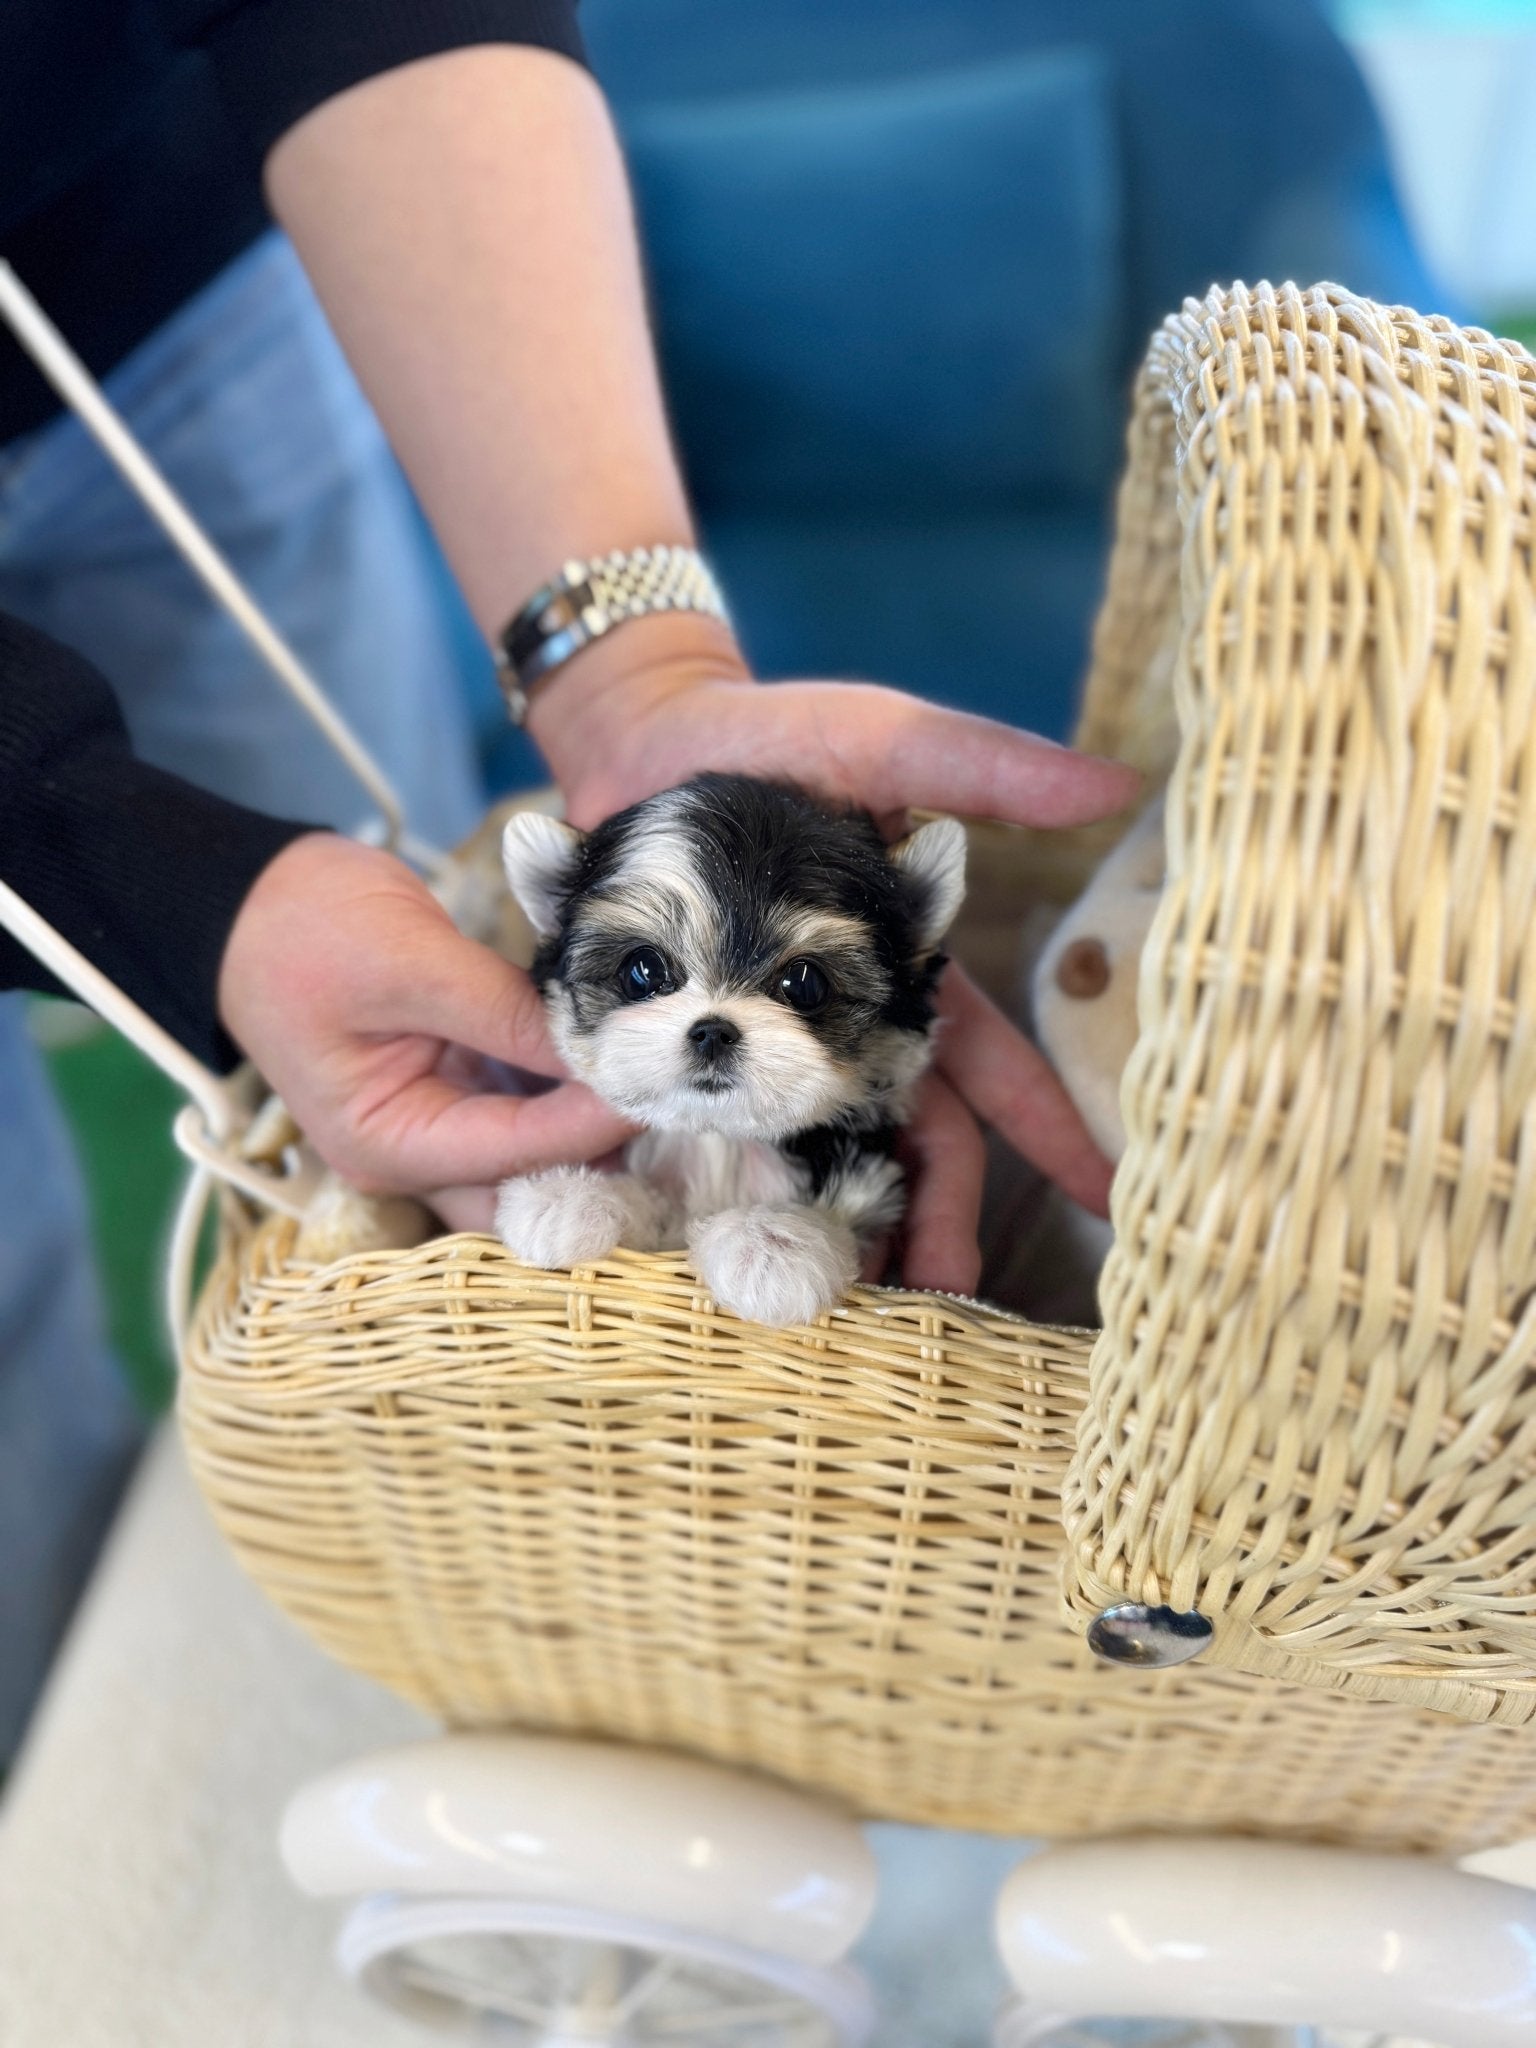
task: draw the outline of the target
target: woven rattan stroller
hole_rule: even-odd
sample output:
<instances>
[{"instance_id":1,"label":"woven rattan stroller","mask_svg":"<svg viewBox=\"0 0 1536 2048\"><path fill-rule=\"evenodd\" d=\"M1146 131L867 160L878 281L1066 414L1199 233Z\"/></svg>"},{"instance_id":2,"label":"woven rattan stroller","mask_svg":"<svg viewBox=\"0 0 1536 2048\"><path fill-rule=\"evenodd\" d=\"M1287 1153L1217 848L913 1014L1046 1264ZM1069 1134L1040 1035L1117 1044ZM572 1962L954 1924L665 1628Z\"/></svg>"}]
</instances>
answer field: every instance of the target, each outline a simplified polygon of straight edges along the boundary
<instances>
[{"instance_id":1,"label":"woven rattan stroller","mask_svg":"<svg viewBox=\"0 0 1536 2048\"><path fill-rule=\"evenodd\" d=\"M1314 2023L1473 2045L1536 2040L1536 1897L1435 1861L1536 1833L1536 367L1515 345L1326 288L1263 287L1191 301L1155 338L1138 390L1115 549L1078 739L1169 782L1167 887L1144 962L1101 1334L1036 1327L972 1301L863 1289L815 1328L773 1333L723 1316L676 1259L627 1256L567 1275L522 1270L489 1238L459 1236L317 1264L294 1255L305 1190L234 1157L240 1101L203 1094L181 1131L220 1188L218 1253L185 1336L180 1416L199 1484L246 1569L319 1644L460 1731L422 1749L352 1765L297 1797L284 1833L291 1870L312 1891L371 1895L343 1938L349 1968L432 2026L527 2044L674 2040L829 2048L868 2034L865 2001L840 1963L873 1899L854 1815L1078 1839L1023 1866L999 1905L999 1936L1020 1996L998 2025L1007 2048L1128 2038L1086 2024L1093 2012L1190 2019L1133 2038L1190 2044L1319 2040ZM992 885L1070 896L1106 841L979 833Z\"/></svg>"}]
</instances>

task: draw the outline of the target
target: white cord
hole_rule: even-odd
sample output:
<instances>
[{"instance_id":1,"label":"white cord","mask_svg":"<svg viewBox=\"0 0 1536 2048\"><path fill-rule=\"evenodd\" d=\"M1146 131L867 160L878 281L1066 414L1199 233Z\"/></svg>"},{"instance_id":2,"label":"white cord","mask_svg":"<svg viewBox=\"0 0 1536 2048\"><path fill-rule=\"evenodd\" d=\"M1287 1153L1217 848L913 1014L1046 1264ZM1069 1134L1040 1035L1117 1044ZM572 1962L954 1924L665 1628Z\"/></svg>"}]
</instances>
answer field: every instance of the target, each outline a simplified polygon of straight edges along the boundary
<instances>
[{"instance_id":1,"label":"white cord","mask_svg":"<svg viewBox=\"0 0 1536 2048\"><path fill-rule=\"evenodd\" d=\"M201 1165L194 1167L177 1208L166 1273L167 1309L174 1354L178 1369L183 1365L191 1316L195 1259L213 1182L210 1172Z\"/></svg>"},{"instance_id":2,"label":"white cord","mask_svg":"<svg viewBox=\"0 0 1536 2048\"><path fill-rule=\"evenodd\" d=\"M0 311L42 372L83 423L208 590L242 630L280 682L300 704L384 815L384 844L395 850L404 830L403 805L389 778L272 625L148 456L68 344L8 264L0 260ZM429 867L436 858L434 850L413 842L412 852Z\"/></svg>"},{"instance_id":3,"label":"white cord","mask_svg":"<svg viewBox=\"0 0 1536 2048\"><path fill-rule=\"evenodd\" d=\"M199 1062L5 883L0 881L0 924L77 996L107 1020L193 1099L214 1139L226 1140L243 1120L242 1104L236 1091Z\"/></svg>"},{"instance_id":4,"label":"white cord","mask_svg":"<svg viewBox=\"0 0 1536 2048\"><path fill-rule=\"evenodd\" d=\"M196 1105L184 1105L173 1122L172 1135L179 1149L193 1163L217 1174L224 1182L262 1204L302 1222L320 1181L323 1166L313 1154L303 1157L293 1171L280 1174L232 1154L226 1145L220 1145L200 1122Z\"/></svg>"}]
</instances>

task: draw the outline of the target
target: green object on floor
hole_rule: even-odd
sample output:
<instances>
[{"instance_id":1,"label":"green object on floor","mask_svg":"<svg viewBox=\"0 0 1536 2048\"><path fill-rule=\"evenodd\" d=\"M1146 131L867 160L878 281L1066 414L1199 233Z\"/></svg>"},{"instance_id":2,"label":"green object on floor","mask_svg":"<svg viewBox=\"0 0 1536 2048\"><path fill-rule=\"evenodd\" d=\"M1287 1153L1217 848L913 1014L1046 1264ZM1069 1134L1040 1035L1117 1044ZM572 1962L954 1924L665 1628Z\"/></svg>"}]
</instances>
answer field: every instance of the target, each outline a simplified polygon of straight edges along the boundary
<instances>
[{"instance_id":1,"label":"green object on floor","mask_svg":"<svg viewBox=\"0 0 1536 2048\"><path fill-rule=\"evenodd\" d=\"M74 1012L62 1012L71 1021L59 1029L60 1006L40 1007L39 1029L54 1082L74 1130L89 1193L96 1245L107 1300L111 1340L138 1399L150 1413L169 1405L174 1376L164 1303L164 1277L174 1207L187 1170L171 1136L171 1122L183 1099L179 1091L115 1032Z\"/></svg>"}]
</instances>

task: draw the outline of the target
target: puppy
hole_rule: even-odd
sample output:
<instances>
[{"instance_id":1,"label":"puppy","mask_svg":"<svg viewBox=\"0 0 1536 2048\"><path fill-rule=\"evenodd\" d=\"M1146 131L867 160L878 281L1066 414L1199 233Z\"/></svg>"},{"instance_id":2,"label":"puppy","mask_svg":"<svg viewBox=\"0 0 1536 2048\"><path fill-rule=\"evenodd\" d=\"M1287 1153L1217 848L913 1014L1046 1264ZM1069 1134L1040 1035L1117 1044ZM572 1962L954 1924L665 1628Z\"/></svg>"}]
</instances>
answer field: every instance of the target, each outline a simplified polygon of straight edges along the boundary
<instances>
[{"instance_id":1,"label":"puppy","mask_svg":"<svg viewBox=\"0 0 1536 2048\"><path fill-rule=\"evenodd\" d=\"M643 1131L627 1148L622 1173L563 1167L506 1182L499 1195L496 1226L505 1245L524 1262L554 1269L600 1258L620 1245L638 1251L685 1248L716 1301L747 1319L780 1326L814 1320L840 1298L858 1276L862 1252L901 1218L905 1185L894 1151L914 1084L929 1060L940 942L964 894L965 834L956 821L935 821L888 848L867 813L826 805L791 787L739 776L707 775L640 803L585 835L548 816L521 812L509 822L502 847L507 880L541 940L532 971L548 1007L555 1044L570 1071Z\"/></svg>"}]
</instances>

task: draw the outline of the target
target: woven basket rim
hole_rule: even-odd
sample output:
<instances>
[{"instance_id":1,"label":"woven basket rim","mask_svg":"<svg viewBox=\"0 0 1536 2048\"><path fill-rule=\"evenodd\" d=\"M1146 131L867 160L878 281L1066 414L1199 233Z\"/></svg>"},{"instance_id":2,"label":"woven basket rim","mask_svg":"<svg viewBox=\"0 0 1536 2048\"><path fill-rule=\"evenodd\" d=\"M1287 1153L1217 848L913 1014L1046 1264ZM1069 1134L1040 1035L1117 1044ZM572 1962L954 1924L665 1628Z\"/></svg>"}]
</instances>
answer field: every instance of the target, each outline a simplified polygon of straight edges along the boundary
<instances>
[{"instance_id":1,"label":"woven basket rim","mask_svg":"<svg viewBox=\"0 0 1536 2048\"><path fill-rule=\"evenodd\" d=\"M233 1287L244 1301L260 1301L264 1318L298 1328L337 1294L345 1293L351 1314L374 1293L388 1295L407 1273L444 1272L482 1283L487 1296L508 1278L516 1284L506 1296L522 1310L535 1301L601 1300L606 1288L671 1288L657 1298L657 1321L696 1315L737 1327L753 1350L743 1359L711 1355L709 1375L763 1374L763 1353L773 1352L776 1378L772 1403L782 1402L790 1386L812 1384L830 1359L861 1360L870 1374L891 1383L921 1383L934 1367L921 1356L925 1344L946 1343L966 1334L998 1346L997 1363L970 1361L966 1370L1017 1386L1018 1365L1006 1356L1011 1343L1051 1354L1051 1373L1028 1366L1026 1380L1060 1379L1059 1399L1079 1405L1097 1330L1036 1322L1014 1311L956 1293L861 1284L816 1324L783 1332L743 1322L718 1309L681 1254L624 1252L573 1269L548 1272L521 1264L488 1232L446 1232L406 1251L353 1251L323 1262L294 1257L289 1250L299 1226L290 1218L273 1215L227 1231L219 1258L199 1291L187 1364L200 1380L272 1388L284 1377L280 1368L231 1353L209 1338ZM899 1334L904 1348L875 1356L856 1340L871 1312L883 1333ZM536 1370L554 1376L579 1369L552 1353L537 1359ZM347 1364L331 1367L338 1392L353 1385ZM443 1378L452 1370L435 1361L424 1376ZM402 1386L421 1376L404 1363L399 1368ZM604 1384L588 1363L580 1368L595 1387ZM286 1297L279 1305L271 1299L274 1286Z\"/></svg>"}]
</instances>

